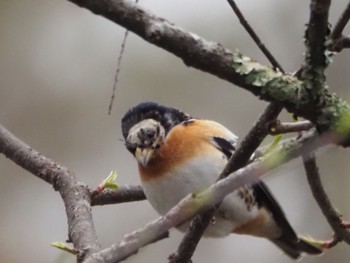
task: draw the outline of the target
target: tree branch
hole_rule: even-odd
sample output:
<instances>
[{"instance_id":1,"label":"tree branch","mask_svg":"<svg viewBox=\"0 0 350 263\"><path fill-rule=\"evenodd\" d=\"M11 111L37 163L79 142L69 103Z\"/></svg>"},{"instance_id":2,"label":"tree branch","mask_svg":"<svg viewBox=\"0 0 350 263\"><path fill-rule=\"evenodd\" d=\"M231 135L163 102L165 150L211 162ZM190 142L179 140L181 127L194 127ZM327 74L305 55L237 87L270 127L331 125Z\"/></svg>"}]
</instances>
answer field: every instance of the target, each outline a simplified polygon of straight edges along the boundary
<instances>
[{"instance_id":1,"label":"tree branch","mask_svg":"<svg viewBox=\"0 0 350 263\"><path fill-rule=\"evenodd\" d=\"M331 48L332 51L340 52L344 49L346 48L350 48L350 37L348 36L343 36L345 37L341 37L334 41Z\"/></svg>"},{"instance_id":2,"label":"tree branch","mask_svg":"<svg viewBox=\"0 0 350 263\"><path fill-rule=\"evenodd\" d=\"M311 154L304 155L303 158L304 167L306 172L308 182L313 195L321 210L330 225L335 233L335 240L343 240L349 244L350 244L350 233L344 226L341 216L338 212L333 206L328 197L323 187L318 170L314 153L309 153Z\"/></svg>"},{"instance_id":3,"label":"tree branch","mask_svg":"<svg viewBox=\"0 0 350 263\"><path fill-rule=\"evenodd\" d=\"M270 104L256 122L247 134L231 157L226 166L219 176L217 181L224 179L231 173L243 167L249 160L254 152L265 138L268 133L268 123L276 119L282 108L279 106L274 104ZM178 248L176 253L172 254L170 257L170 263L180 263L189 262L194 253L195 249L205 230L213 217L216 210L220 205L220 203L201 214L197 215L192 221L188 229L185 234L183 239Z\"/></svg>"},{"instance_id":4,"label":"tree branch","mask_svg":"<svg viewBox=\"0 0 350 263\"><path fill-rule=\"evenodd\" d=\"M331 0L311 0L310 9L310 16L309 21L305 35L305 44L306 48L305 57L305 62L303 66L301 77L308 89L307 89L310 95L310 100L311 104L317 105L321 104L325 93L327 92L326 85L326 79L325 70L329 63L329 59L326 54L327 47L326 44L326 38L328 37L330 30L328 27L328 14ZM315 122L317 126L317 121Z\"/></svg>"},{"instance_id":5,"label":"tree branch","mask_svg":"<svg viewBox=\"0 0 350 263\"><path fill-rule=\"evenodd\" d=\"M102 205L113 204L129 202L145 200L146 198L143 191L142 187L137 185L138 186L122 186L120 187L116 190L105 190L102 192L96 195L91 197L91 205L93 206Z\"/></svg>"},{"instance_id":6,"label":"tree branch","mask_svg":"<svg viewBox=\"0 0 350 263\"><path fill-rule=\"evenodd\" d=\"M336 40L342 36L342 33L350 18L350 1L347 5L347 6L340 17L335 26L331 35L332 40Z\"/></svg>"},{"instance_id":7,"label":"tree branch","mask_svg":"<svg viewBox=\"0 0 350 263\"><path fill-rule=\"evenodd\" d=\"M277 104L271 103L266 109L244 139L240 145L236 150L235 154L230 159L223 172L219 176L217 180L218 181L226 177L231 173L243 167L248 161L256 149L267 135L267 127L266 123L275 120L283 108ZM169 256L169 263L179 263L190 262L194 252L205 230L211 221L218 207L220 206L221 202L220 203L204 212L195 216L191 222L176 252ZM273 66L283 72L284 70L263 43L245 18L236 4L233 0L228 0L228 2L238 18L240 22L250 36L260 49L265 55Z\"/></svg>"},{"instance_id":8,"label":"tree branch","mask_svg":"<svg viewBox=\"0 0 350 263\"><path fill-rule=\"evenodd\" d=\"M242 55L237 51L233 52L223 47L218 43L210 42L193 33L188 32L163 19L128 1L122 0L102 0L98 1L90 0L68 0L86 8L128 29L149 42L168 51L183 60L185 64L209 73L226 80L247 90L265 100L278 103L284 106L287 110L312 122L317 126L318 131L339 130L344 131L343 121L345 117L350 119L350 105L335 95L325 91L320 99L320 103L315 104L309 92L309 85L292 76L283 74L268 67L262 65ZM318 61L317 57L312 53L313 60ZM350 126L346 132L346 135L350 135ZM349 140L342 143L347 146Z\"/></svg>"},{"instance_id":9,"label":"tree branch","mask_svg":"<svg viewBox=\"0 0 350 263\"><path fill-rule=\"evenodd\" d=\"M186 198L173 208L169 213L144 227L144 228L126 236L121 242L99 252L99 247L93 227L89 203L90 202L88 189L84 186L79 185L72 174L64 167L54 162L35 151L12 135L4 128L0 126L0 151L19 165L41 178L52 183L60 193L66 205L69 228L69 235L75 247L79 252L79 261L90 262L118 262L136 252L141 247L165 237L167 230L186 221L197 213L201 212L218 203L229 193L240 186L251 182L264 173L278 166L281 162L272 161L268 158L260 163L253 163L239 170L212 186L202 193L197 196L190 196ZM335 143L333 137L318 136L315 134L308 134L297 140L292 140L289 144L285 144L282 149L283 153L277 154L285 156L283 162L286 162L302 154L312 151L321 146L330 143Z\"/></svg>"},{"instance_id":10,"label":"tree branch","mask_svg":"<svg viewBox=\"0 0 350 263\"><path fill-rule=\"evenodd\" d=\"M242 63L253 70L266 72L270 81L276 78L283 82L281 85L287 86L295 91L295 89L303 84L296 79L290 76L284 78L282 72L277 72L268 67L259 64L244 57L237 51L233 52L225 48L221 45L217 43L208 41L195 34L178 27L165 19L157 16L144 9L140 6L129 1L121 0L102 0L98 1L90 0L68 0L74 3L108 19L124 27L133 32L148 42L166 50L183 60L186 65L212 74L250 91L257 95L261 95L267 99L269 97L262 89L262 85L253 83L258 78L253 76L252 82L247 81L246 73L236 67L241 68ZM290 95L295 97L294 103L301 99L290 92ZM279 89L278 82L274 88Z\"/></svg>"},{"instance_id":11,"label":"tree branch","mask_svg":"<svg viewBox=\"0 0 350 263\"><path fill-rule=\"evenodd\" d=\"M293 140L288 145L283 145L282 150L273 153L280 156L284 156L283 160L277 161L273 154L271 158L267 158L262 161L255 162L250 164L245 167L238 170L227 177L219 181L198 195L190 195L183 199L166 214L132 233L125 236L120 242L100 251L92 255L83 262L86 263L115 263L125 259L138 251L141 247L159 240L172 227L181 225L195 215L204 211L221 201L225 196L241 186L252 182L260 176L270 170L303 154L309 153L320 147L330 143L334 143L334 137L330 136L319 136L315 134L308 134L299 139Z\"/></svg>"},{"instance_id":12,"label":"tree branch","mask_svg":"<svg viewBox=\"0 0 350 263\"><path fill-rule=\"evenodd\" d=\"M317 83L319 100L314 104L314 97L310 95L310 87L308 82L303 82L292 76L283 74L270 68L257 63L239 53L223 48L220 44L207 41L194 34L177 27L164 19L160 18L129 2L121 0L70 0L129 29L149 42L165 49L182 59L185 64L210 73L246 89L261 98L284 106L290 111L315 123L319 131L331 129L344 132L347 136L350 130L348 126L344 127L344 123L350 123L350 105L324 89L325 79L323 71L327 65L327 59L325 55L325 42L328 32L327 22L330 0L312 0L310 21L307 33L308 59L306 73L317 72ZM22 167L53 186L60 194L65 204L69 230L69 238L79 252L78 261L91 262L117 262L136 252L140 247L165 237L167 230L186 221L198 213L218 204L227 194L241 186L250 182L280 164L267 161L253 163L218 182L197 196L189 196L183 200L163 217L159 218L142 229L127 236L119 243L101 251L97 239L92 220L89 189L84 185L78 183L74 175L65 167L47 158L31 148L0 125L0 152ZM303 137L294 144L287 147L286 161L307 153L327 143L336 143L340 141L328 140L314 135ZM249 147L244 145L244 140L219 178L244 165L255 148L254 142L258 143L263 138L259 136L250 141L249 137L244 138L249 142ZM131 201L130 190L125 188L118 192L105 192L94 197L94 205L112 200ZM339 228L343 226L339 221L339 214L335 220L334 230L339 237L349 242L349 232ZM305 170L313 176L319 177L315 161L305 160ZM140 200L144 197L141 189L136 189L132 198ZM345 19L339 22L339 28L347 23L350 11L345 10ZM257 126L247 136L261 132ZM334 217L334 210L331 205L328 216ZM276 111L280 112L280 106L272 105ZM262 131L261 136L265 136L266 131ZM320 66L322 71L316 72Z\"/></svg>"},{"instance_id":13,"label":"tree branch","mask_svg":"<svg viewBox=\"0 0 350 263\"><path fill-rule=\"evenodd\" d=\"M305 131L309 130L315 126L310 122L309 121L289 122L283 122L277 121L273 123L272 122L269 128L270 134L274 135L279 134L281 134L295 132Z\"/></svg>"},{"instance_id":14,"label":"tree branch","mask_svg":"<svg viewBox=\"0 0 350 263\"><path fill-rule=\"evenodd\" d=\"M326 48L326 39L330 32L328 25L328 14L330 6L331 0L311 0L310 9L310 17L306 33L306 44L308 51L306 56L308 65L311 66L307 69L316 71L318 68L324 69L327 64L326 59L327 59L325 54ZM321 79L324 80L324 78Z\"/></svg>"},{"instance_id":15,"label":"tree branch","mask_svg":"<svg viewBox=\"0 0 350 263\"><path fill-rule=\"evenodd\" d=\"M68 221L68 234L69 238L73 243L75 249L79 251L78 258L79 262L100 249L94 229L90 205L90 194L87 187L77 182L75 176L65 167L49 159L30 147L12 134L0 124L0 153L2 153L18 165L36 176L52 185L55 190L59 192L64 202L66 209L66 213Z\"/></svg>"},{"instance_id":16,"label":"tree branch","mask_svg":"<svg viewBox=\"0 0 350 263\"><path fill-rule=\"evenodd\" d=\"M254 30L249 24L240 10L236 4L234 0L227 0L227 1L238 18L241 24L256 44L263 53L267 58L275 69L277 69L284 73L284 71L282 67L275 58L269 50L268 50Z\"/></svg>"}]
</instances>

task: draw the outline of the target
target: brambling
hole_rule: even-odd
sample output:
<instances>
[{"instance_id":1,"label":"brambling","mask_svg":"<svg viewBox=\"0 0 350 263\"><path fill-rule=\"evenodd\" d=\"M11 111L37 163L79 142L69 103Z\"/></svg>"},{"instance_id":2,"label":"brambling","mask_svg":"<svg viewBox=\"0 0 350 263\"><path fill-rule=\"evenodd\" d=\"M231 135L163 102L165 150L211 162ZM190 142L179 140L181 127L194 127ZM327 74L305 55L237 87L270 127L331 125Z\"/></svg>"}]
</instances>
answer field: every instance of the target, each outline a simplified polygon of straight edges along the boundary
<instances>
[{"instance_id":1,"label":"brambling","mask_svg":"<svg viewBox=\"0 0 350 263\"><path fill-rule=\"evenodd\" d=\"M164 106L151 102L144 102L127 111L122 120L122 131L126 147L135 157L138 163L138 168L144 192L148 200L156 211L163 215L190 193L198 193L204 190L214 183L225 166L236 147L238 137L222 125L214 121L197 119L177 109ZM212 222L205 231L205 236L216 237L222 237L232 233L250 235L268 238L292 258L298 259L303 251L310 254L321 254L321 250L298 237L288 222L284 213L268 188L262 181L257 181L252 184L244 186L227 195L216 212ZM178 228L183 231L187 228L188 222Z\"/></svg>"}]
</instances>

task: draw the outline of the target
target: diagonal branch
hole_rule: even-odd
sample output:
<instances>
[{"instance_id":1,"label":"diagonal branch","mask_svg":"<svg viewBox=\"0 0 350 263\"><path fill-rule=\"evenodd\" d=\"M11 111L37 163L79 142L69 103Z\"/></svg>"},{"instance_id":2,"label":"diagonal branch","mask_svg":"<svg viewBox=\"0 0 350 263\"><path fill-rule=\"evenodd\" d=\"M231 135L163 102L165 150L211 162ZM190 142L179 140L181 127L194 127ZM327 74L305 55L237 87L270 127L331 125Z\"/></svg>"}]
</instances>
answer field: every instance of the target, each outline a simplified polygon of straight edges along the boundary
<instances>
[{"instance_id":1,"label":"diagonal branch","mask_svg":"<svg viewBox=\"0 0 350 263\"><path fill-rule=\"evenodd\" d=\"M349 21L350 17L350 0L346 7L336 24L331 35L332 40L336 40L342 36L342 33L345 27Z\"/></svg>"},{"instance_id":2,"label":"diagonal branch","mask_svg":"<svg viewBox=\"0 0 350 263\"><path fill-rule=\"evenodd\" d=\"M276 78L281 79L284 87L288 86L291 90L290 95L295 97L294 103L300 101L300 97L296 96L295 89L303 84L295 78L289 76L284 79L282 73L273 70L269 67L261 65L244 57L237 51L231 51L225 48L219 43L208 41L193 33L185 30L175 25L163 18L157 16L130 1L122 0L102 0L98 1L90 0L68 0L74 3L108 19L128 29L148 42L166 50L183 60L186 65L212 74L220 78L224 79L249 91L268 99L269 95L261 89L261 84L253 84L258 77L250 76L251 82L247 80L247 75L235 67L240 68L243 62L246 66L256 70L266 72L270 81ZM303 95L302 91L299 95Z\"/></svg>"},{"instance_id":3,"label":"diagonal branch","mask_svg":"<svg viewBox=\"0 0 350 263\"><path fill-rule=\"evenodd\" d=\"M219 176L217 180L218 181L225 178L231 173L236 171L246 165L252 155L269 132L268 127L268 123L276 119L281 110L280 106L274 104L270 104L256 122L239 145L222 172ZM210 222L216 210L220 205L220 203L201 214L196 216L192 221L176 253L170 256L170 262L175 263L180 263L189 262L194 252L199 241Z\"/></svg>"},{"instance_id":4,"label":"diagonal branch","mask_svg":"<svg viewBox=\"0 0 350 263\"><path fill-rule=\"evenodd\" d=\"M277 153L279 156L284 155L283 162L274 161L276 158L266 158L265 160L252 163L230 175L226 178L219 181L198 195L190 195L183 199L166 214L151 222L145 226L125 236L120 242L98 252L92 255L83 262L85 263L114 263L119 262L136 253L140 248L156 241L163 237L166 232L172 227L180 225L195 215L206 210L214 205L219 203L225 196L241 186L250 183L255 180L263 174L275 168L283 163L287 162L303 154L311 152L324 145L334 142L332 137L320 137L315 134L308 134L298 140L294 140L289 144L283 146L281 152Z\"/></svg>"},{"instance_id":5,"label":"diagonal branch","mask_svg":"<svg viewBox=\"0 0 350 263\"><path fill-rule=\"evenodd\" d=\"M304 166L309 184L314 197L326 219L333 230L337 239L343 240L349 244L350 244L350 232L344 228L343 222L341 216L336 209L332 204L327 195L323 187L316 162L314 153L312 153L303 156L303 160Z\"/></svg>"},{"instance_id":6,"label":"diagonal branch","mask_svg":"<svg viewBox=\"0 0 350 263\"><path fill-rule=\"evenodd\" d=\"M323 132L330 130L337 131L341 129L346 135L350 134L350 128L344 131L343 121L345 117L350 119L350 105L335 95L325 90L322 96L322 103L314 104L309 92L309 86L295 77L279 72L260 64L241 54L237 51L231 51L214 42L210 42L193 33L188 32L136 5L129 1L121 0L102 0L98 1L90 0L69 0L69 1L86 8L130 30L147 41L164 49L182 59L186 65L205 71L245 89L265 100L281 104L289 111L314 123L319 131ZM344 140L343 144L347 146L350 142Z\"/></svg>"},{"instance_id":7,"label":"diagonal branch","mask_svg":"<svg viewBox=\"0 0 350 263\"><path fill-rule=\"evenodd\" d=\"M240 10L234 0L227 0L227 1L238 18L241 24L256 44L263 53L267 58L275 69L277 69L284 73L284 71L282 67L275 58L269 50L268 50L254 30L249 24Z\"/></svg>"},{"instance_id":8,"label":"diagonal branch","mask_svg":"<svg viewBox=\"0 0 350 263\"><path fill-rule=\"evenodd\" d=\"M73 243L75 249L79 251L78 258L79 262L100 249L97 239L93 224L90 205L90 194L87 187L77 182L75 176L65 167L49 159L30 147L12 134L0 124L0 152L17 164L34 175L54 186L55 190L59 192L64 202L68 221L68 234L69 238Z\"/></svg>"},{"instance_id":9,"label":"diagonal branch","mask_svg":"<svg viewBox=\"0 0 350 263\"><path fill-rule=\"evenodd\" d=\"M226 177L231 173L243 167L248 161L256 149L261 143L268 133L267 123L275 120L283 108L277 104L271 103L266 109L244 139L226 166L223 172L219 176L217 180L218 181ZM190 262L194 252L203 234L213 217L215 212L220 205L220 203L215 206L200 214L194 217L189 226L176 252L169 256L169 262L176 263ZM232 0L227 0L242 25L273 66L283 72L283 69L274 57L262 42L251 26L249 24L234 1Z\"/></svg>"},{"instance_id":10,"label":"diagonal branch","mask_svg":"<svg viewBox=\"0 0 350 263\"><path fill-rule=\"evenodd\" d=\"M133 32L148 42L164 49L182 59L187 66L191 66L203 71L208 72L239 86L250 89L251 85L246 82L244 77L234 69L234 56L240 56L239 52L233 52L225 48L221 45L217 43L208 41L191 32L188 32L163 18L157 16L130 1L120 0L102 0L98 1L90 0L69 0L69 1L86 8L90 10L94 13L102 16L124 27ZM271 73L281 76L278 72L271 71ZM271 70L270 68L262 66L265 70Z\"/></svg>"}]
</instances>

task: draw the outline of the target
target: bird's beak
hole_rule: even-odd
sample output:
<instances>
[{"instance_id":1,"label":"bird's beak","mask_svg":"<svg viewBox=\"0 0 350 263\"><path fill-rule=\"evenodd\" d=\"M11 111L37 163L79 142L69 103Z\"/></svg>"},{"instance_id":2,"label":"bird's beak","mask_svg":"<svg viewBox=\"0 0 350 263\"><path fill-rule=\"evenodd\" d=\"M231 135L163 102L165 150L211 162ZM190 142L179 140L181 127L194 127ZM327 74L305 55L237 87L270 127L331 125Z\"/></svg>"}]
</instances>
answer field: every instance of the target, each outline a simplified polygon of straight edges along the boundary
<instances>
[{"instance_id":1,"label":"bird's beak","mask_svg":"<svg viewBox=\"0 0 350 263\"><path fill-rule=\"evenodd\" d=\"M140 148L136 148L135 155L135 156L137 160L143 167L147 166L148 163L152 157L154 150L150 148L146 148L142 149Z\"/></svg>"}]
</instances>

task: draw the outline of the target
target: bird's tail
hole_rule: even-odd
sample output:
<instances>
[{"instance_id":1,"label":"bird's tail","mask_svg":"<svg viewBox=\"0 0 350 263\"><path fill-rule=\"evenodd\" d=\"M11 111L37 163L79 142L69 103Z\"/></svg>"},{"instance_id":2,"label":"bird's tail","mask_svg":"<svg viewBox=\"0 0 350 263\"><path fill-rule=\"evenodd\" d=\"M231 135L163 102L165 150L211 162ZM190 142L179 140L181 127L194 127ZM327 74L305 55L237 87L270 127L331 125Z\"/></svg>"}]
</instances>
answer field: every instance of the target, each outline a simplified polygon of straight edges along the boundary
<instances>
[{"instance_id":1,"label":"bird's tail","mask_svg":"<svg viewBox=\"0 0 350 263\"><path fill-rule=\"evenodd\" d=\"M305 253L315 255L321 254L323 251L322 249L312 244L305 239L301 238L299 238L296 240L292 240L288 239L284 236L281 237L277 239L271 239L271 241L279 247L288 255L292 258L294 259L298 259L301 255L301 253Z\"/></svg>"}]
</instances>

